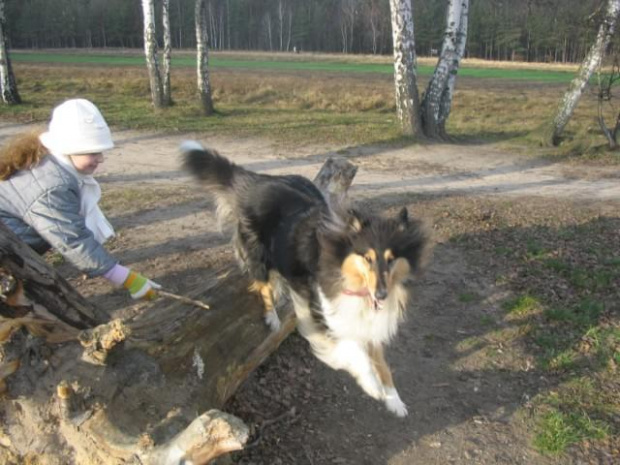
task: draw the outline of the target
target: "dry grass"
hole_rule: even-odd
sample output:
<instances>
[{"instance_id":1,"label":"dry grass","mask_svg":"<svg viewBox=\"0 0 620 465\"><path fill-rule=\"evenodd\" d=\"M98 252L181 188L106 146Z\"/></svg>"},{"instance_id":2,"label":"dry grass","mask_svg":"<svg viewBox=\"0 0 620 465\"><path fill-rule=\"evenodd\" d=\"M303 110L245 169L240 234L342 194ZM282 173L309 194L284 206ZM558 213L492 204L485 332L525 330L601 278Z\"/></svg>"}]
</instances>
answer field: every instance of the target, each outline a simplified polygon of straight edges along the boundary
<instances>
[{"instance_id":1,"label":"dry grass","mask_svg":"<svg viewBox=\"0 0 620 465\"><path fill-rule=\"evenodd\" d=\"M212 71L212 86L218 115L214 118L202 118L195 91L195 71L190 68L175 68L172 75L173 95L176 105L169 109L154 112L150 105L150 94L146 71L141 67L97 67L82 65L39 65L18 63L15 68L25 105L17 107L0 107L0 118L45 122L49 116L50 108L67 98L79 95L94 100L103 110L110 122L115 126L174 131L199 131L262 136L293 144L320 141L344 145L357 145L401 141L395 110L392 76L386 74L329 72L225 69L219 68ZM565 85L503 79L459 77L448 128L449 133L460 140L502 142L516 150L525 146L529 152L567 156L587 154L605 162L617 163L618 157L604 153L605 141L598 126L596 98L590 92L584 96L566 132L567 142L560 149L544 150L539 148L539 129L548 122L564 90ZM389 61L390 57L313 54L312 60L364 61ZM489 66L566 69L571 66L521 63L493 63L470 61L478 67ZM308 59L308 54L283 54L288 59ZM249 57L247 53L220 52L221 56ZM607 117L611 122L615 117L615 109L607 108ZM425 81L423 77L419 83L420 91L424 89ZM435 59L419 59L432 64ZM259 60L261 53L250 55Z\"/></svg>"}]
</instances>

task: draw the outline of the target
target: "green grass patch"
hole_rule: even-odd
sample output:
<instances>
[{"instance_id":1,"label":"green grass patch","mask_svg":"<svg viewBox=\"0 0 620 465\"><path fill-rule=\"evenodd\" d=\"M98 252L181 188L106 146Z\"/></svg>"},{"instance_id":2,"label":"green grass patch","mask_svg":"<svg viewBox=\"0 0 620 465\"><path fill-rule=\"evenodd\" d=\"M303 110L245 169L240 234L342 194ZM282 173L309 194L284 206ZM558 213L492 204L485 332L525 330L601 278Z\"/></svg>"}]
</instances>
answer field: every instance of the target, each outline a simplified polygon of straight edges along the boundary
<instances>
[{"instance_id":1,"label":"green grass patch","mask_svg":"<svg viewBox=\"0 0 620 465\"><path fill-rule=\"evenodd\" d=\"M597 324L599 318L605 309L604 304L590 298L585 298L572 307L564 307L550 308L545 310L544 315L551 321L571 323L578 328L584 329Z\"/></svg>"},{"instance_id":2,"label":"green grass patch","mask_svg":"<svg viewBox=\"0 0 620 465\"><path fill-rule=\"evenodd\" d=\"M460 302L465 303L470 303L478 301L480 299L479 295L473 292L466 292L459 294L458 298Z\"/></svg>"},{"instance_id":3,"label":"green grass patch","mask_svg":"<svg viewBox=\"0 0 620 465\"><path fill-rule=\"evenodd\" d=\"M503 308L512 316L520 317L529 316L541 310L541 304L538 298L528 295L522 295L503 303Z\"/></svg>"},{"instance_id":4,"label":"green grass patch","mask_svg":"<svg viewBox=\"0 0 620 465\"><path fill-rule=\"evenodd\" d=\"M599 364L603 366L609 366L616 367L620 366L620 327L594 327L587 331L583 339L584 343L590 345L591 349Z\"/></svg>"},{"instance_id":5,"label":"green grass patch","mask_svg":"<svg viewBox=\"0 0 620 465\"><path fill-rule=\"evenodd\" d=\"M540 244L535 240L528 240L526 246L527 249L526 256L528 259L533 260L539 259L547 255L550 251Z\"/></svg>"},{"instance_id":6,"label":"green grass patch","mask_svg":"<svg viewBox=\"0 0 620 465\"><path fill-rule=\"evenodd\" d=\"M543 415L538 426L538 431L534 440L534 444L541 452L553 455L558 455L566 451L569 446L591 439L602 439L607 437L609 429L607 425L599 421L592 420L588 415L582 412L578 412L564 413L558 410L553 410Z\"/></svg>"},{"instance_id":7,"label":"green grass patch","mask_svg":"<svg viewBox=\"0 0 620 465\"><path fill-rule=\"evenodd\" d=\"M393 64L389 62L383 63L341 60L335 57L328 61L324 59L315 60L313 55L306 55L301 59L297 57L291 60L290 55L283 54L266 57L264 53L250 59L242 55L233 57L211 53L208 66L214 70L221 69L242 69L247 70L332 72L343 73L375 73L392 75L394 71ZM17 63L113 66L144 66L145 58L138 54L120 54L82 53L57 51L43 53L12 51L11 56L12 60ZM499 79L561 83L568 83L574 77L574 73L568 71L479 67L472 65L463 65L459 71L459 76L481 79ZM172 67L196 69L196 57L187 53L179 54L172 53ZM418 64L417 71L420 76L431 76L435 66Z\"/></svg>"},{"instance_id":8,"label":"green grass patch","mask_svg":"<svg viewBox=\"0 0 620 465\"><path fill-rule=\"evenodd\" d=\"M602 388L600 378L593 379L586 377L578 377L567 383L558 390L538 397L535 402L539 409L539 413L534 442L535 446L543 453L554 455L559 455L567 451L570 446L589 441L597 441L606 439L612 434L616 434L618 425L613 420L616 411L615 398Z\"/></svg>"}]
</instances>

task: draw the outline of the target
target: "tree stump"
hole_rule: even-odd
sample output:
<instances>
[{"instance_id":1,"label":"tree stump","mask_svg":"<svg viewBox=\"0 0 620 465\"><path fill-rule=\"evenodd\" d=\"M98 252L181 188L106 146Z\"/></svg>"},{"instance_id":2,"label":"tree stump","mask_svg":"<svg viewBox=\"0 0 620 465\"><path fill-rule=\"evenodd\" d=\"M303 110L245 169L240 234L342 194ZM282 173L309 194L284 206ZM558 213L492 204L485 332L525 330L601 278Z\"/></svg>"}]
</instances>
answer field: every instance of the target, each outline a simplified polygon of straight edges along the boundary
<instances>
[{"instance_id":1,"label":"tree stump","mask_svg":"<svg viewBox=\"0 0 620 465\"><path fill-rule=\"evenodd\" d=\"M272 332L262 320L262 300L255 294L248 291L249 283L232 261L221 269L211 271L203 276L201 285L185 293L185 297L209 303L210 311L179 300L158 299L144 312L125 321L112 321L91 305L39 257L0 224L0 287L2 294L0 329L0 382L6 382L8 388L0 409L5 424L0 433L0 462L21 461L36 457L39 463L140 464L177 464L185 460L197 464L207 463L219 455L242 448L250 432L240 420L219 410L256 367L266 359L295 328L294 312L288 302L280 302L277 308L282 324L278 332ZM356 171L355 167L344 160L329 159L314 180L334 208L340 208ZM16 329L26 327L30 332Z\"/></svg>"}]
</instances>

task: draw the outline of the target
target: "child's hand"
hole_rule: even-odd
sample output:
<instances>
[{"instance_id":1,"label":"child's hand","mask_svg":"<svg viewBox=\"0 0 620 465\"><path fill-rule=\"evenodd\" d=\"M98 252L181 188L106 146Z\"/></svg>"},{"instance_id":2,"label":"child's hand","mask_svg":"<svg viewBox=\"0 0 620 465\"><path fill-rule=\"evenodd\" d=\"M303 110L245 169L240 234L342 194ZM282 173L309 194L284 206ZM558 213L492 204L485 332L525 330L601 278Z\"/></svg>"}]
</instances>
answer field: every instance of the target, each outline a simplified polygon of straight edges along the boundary
<instances>
[{"instance_id":1,"label":"child's hand","mask_svg":"<svg viewBox=\"0 0 620 465\"><path fill-rule=\"evenodd\" d=\"M139 299L152 300L157 297L157 290L162 286L152 281L140 274L134 271L130 271L123 284L123 285L129 292L133 299Z\"/></svg>"}]
</instances>

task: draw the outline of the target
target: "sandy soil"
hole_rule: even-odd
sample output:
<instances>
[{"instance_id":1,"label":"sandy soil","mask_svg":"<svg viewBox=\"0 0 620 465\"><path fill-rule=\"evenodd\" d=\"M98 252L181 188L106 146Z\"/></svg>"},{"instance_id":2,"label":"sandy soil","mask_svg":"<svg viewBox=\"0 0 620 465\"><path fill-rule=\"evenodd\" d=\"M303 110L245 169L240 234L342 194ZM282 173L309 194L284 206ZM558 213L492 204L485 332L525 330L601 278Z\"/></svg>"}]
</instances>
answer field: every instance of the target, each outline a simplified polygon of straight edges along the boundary
<instances>
[{"instance_id":1,"label":"sandy soil","mask_svg":"<svg viewBox=\"0 0 620 465\"><path fill-rule=\"evenodd\" d=\"M469 366L464 354L455 349L460 341L480 333L480 317L498 310L501 295L492 277L449 243L438 242L427 272L415 285L410 314L388 354L401 395L411 414L405 419L395 418L362 392L347 375L330 370L310 355L306 343L294 333L249 379L225 409L260 427L247 450L232 457L234 461L249 464L474 464L536 464L559 463L532 450L524 420L514 413L541 389L546 389L545 380L531 373L503 371L486 366ZM389 208L409 194L425 194L549 199L564 198L590 202L620 201L619 172L614 168L584 168L531 159L503 152L492 145L421 145L403 148L306 146L292 150L265 140L116 131L117 148L110 153L98 177L104 190L116 192L126 188L154 187L174 195L174 188L186 189L193 184L180 168L177 147L183 139L197 139L249 169L269 174L292 173L313 177L328 156L344 156L360 167L349 195L354 202L366 201ZM190 196L184 204L157 208L158 199L153 199L155 208L135 214L114 214L110 219L124 239L116 244L115 252L123 262L140 268L145 274L175 288L170 272L179 260L206 248L226 249L226 239L218 235L204 201ZM114 311L121 311L128 301L122 297L101 299L106 284L89 285L73 280L80 291ZM458 301L459 292L473 289L482 297L480 306L464 315L464 303ZM23 129L20 125L0 124L0 144L11 134ZM572 463L587 463L576 458Z\"/></svg>"}]
</instances>

